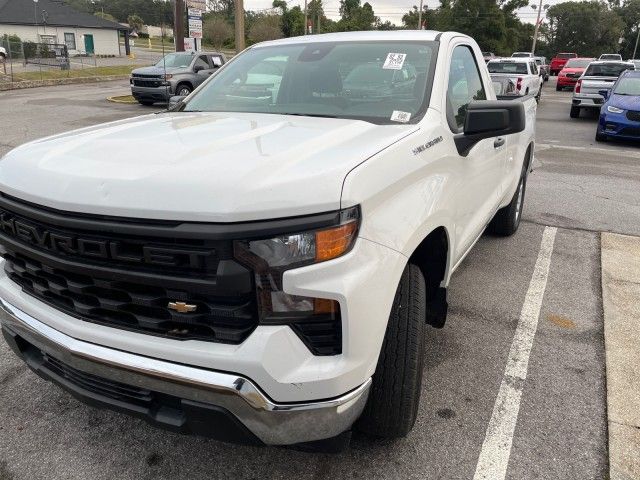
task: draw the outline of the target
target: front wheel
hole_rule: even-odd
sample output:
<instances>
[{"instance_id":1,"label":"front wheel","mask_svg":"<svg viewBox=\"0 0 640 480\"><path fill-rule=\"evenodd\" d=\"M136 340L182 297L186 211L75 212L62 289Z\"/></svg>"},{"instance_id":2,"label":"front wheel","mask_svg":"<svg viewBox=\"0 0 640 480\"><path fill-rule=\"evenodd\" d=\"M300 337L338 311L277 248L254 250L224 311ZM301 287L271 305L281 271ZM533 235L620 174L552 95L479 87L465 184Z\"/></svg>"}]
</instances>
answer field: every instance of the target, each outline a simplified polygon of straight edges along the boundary
<instances>
[{"instance_id":1,"label":"front wheel","mask_svg":"<svg viewBox=\"0 0 640 480\"><path fill-rule=\"evenodd\" d=\"M580 113L580 109L581 108L572 106L570 110L570 118L579 118Z\"/></svg>"},{"instance_id":2,"label":"front wheel","mask_svg":"<svg viewBox=\"0 0 640 480\"><path fill-rule=\"evenodd\" d=\"M563 89L563 87L559 85L556 85L556 91L562 91Z\"/></svg>"},{"instance_id":3,"label":"front wheel","mask_svg":"<svg viewBox=\"0 0 640 480\"><path fill-rule=\"evenodd\" d=\"M607 136L603 134L597 132L595 136L595 140L598 142L603 142L607 141Z\"/></svg>"},{"instance_id":4,"label":"front wheel","mask_svg":"<svg viewBox=\"0 0 640 480\"><path fill-rule=\"evenodd\" d=\"M396 293L368 399L362 415L356 424L356 428L364 433L380 437L395 438L406 436L413 428L417 415L420 397L425 351L426 317L426 287L424 275L416 265L407 264L403 273Z\"/></svg>"},{"instance_id":5,"label":"front wheel","mask_svg":"<svg viewBox=\"0 0 640 480\"><path fill-rule=\"evenodd\" d=\"M179 85L177 89L176 90L176 95L179 96L187 96L191 93L192 89L187 85L182 84L184 85Z\"/></svg>"}]
</instances>

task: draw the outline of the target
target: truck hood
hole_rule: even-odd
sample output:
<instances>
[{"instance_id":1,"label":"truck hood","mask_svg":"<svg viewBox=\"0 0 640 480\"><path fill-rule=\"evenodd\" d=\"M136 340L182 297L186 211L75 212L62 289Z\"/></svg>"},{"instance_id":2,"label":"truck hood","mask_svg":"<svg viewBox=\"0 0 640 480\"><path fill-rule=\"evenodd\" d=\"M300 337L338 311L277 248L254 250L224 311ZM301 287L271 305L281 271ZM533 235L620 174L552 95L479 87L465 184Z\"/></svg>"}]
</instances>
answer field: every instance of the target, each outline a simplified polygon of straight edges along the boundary
<instances>
[{"instance_id":1,"label":"truck hood","mask_svg":"<svg viewBox=\"0 0 640 480\"><path fill-rule=\"evenodd\" d=\"M0 191L27 201L61 210L126 217L192 221L233 222L302 215L339 209L343 181L349 171L368 158L419 128L415 125L376 125L358 120L319 118L263 114L193 113L177 112L143 116L82 129L28 143L9 152L0 163Z\"/></svg>"},{"instance_id":2,"label":"truck hood","mask_svg":"<svg viewBox=\"0 0 640 480\"><path fill-rule=\"evenodd\" d=\"M150 75L162 75L165 73L165 69L166 68L154 66L150 66L146 67L143 67L132 70L131 74ZM189 71L189 67L167 67L166 72L170 74L180 73L184 71Z\"/></svg>"}]
</instances>

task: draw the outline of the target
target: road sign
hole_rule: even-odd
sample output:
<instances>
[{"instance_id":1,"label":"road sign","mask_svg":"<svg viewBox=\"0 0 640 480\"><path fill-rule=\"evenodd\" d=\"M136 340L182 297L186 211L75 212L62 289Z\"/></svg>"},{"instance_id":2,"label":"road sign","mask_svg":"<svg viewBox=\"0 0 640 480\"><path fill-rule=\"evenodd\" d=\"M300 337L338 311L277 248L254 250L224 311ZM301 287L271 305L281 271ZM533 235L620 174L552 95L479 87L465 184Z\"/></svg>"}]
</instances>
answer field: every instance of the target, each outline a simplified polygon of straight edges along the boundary
<instances>
[{"instance_id":1,"label":"road sign","mask_svg":"<svg viewBox=\"0 0 640 480\"><path fill-rule=\"evenodd\" d=\"M188 11L188 16L191 17L199 17L201 18L204 12L203 10L196 8L189 8Z\"/></svg>"},{"instance_id":2,"label":"road sign","mask_svg":"<svg viewBox=\"0 0 640 480\"><path fill-rule=\"evenodd\" d=\"M206 11L206 0L187 0L186 2L188 10L189 9L198 9L202 11Z\"/></svg>"},{"instance_id":3,"label":"road sign","mask_svg":"<svg viewBox=\"0 0 640 480\"><path fill-rule=\"evenodd\" d=\"M202 38L202 22L201 18L193 17L189 17L188 23L189 29L189 37L194 38Z\"/></svg>"}]
</instances>

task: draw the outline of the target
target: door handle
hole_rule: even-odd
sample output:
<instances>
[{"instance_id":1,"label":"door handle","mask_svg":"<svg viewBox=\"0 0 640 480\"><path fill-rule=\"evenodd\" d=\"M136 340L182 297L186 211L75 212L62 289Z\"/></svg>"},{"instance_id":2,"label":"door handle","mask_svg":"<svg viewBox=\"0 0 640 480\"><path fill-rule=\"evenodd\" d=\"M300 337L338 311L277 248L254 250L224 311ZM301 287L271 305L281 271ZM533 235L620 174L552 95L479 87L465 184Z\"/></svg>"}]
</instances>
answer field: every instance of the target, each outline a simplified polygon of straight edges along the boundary
<instances>
[{"instance_id":1,"label":"door handle","mask_svg":"<svg viewBox=\"0 0 640 480\"><path fill-rule=\"evenodd\" d=\"M506 142L505 138L503 137L499 137L495 139L494 144L494 148L498 148L503 146Z\"/></svg>"}]
</instances>

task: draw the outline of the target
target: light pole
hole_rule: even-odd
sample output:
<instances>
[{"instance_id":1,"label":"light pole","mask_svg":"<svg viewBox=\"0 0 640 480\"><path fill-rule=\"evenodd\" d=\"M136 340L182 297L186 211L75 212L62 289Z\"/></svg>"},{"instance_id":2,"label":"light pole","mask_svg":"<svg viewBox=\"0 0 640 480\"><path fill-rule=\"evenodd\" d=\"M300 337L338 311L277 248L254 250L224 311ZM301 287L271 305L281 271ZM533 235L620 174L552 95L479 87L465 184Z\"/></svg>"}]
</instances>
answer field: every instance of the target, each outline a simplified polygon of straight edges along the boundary
<instances>
[{"instance_id":1,"label":"light pole","mask_svg":"<svg viewBox=\"0 0 640 480\"><path fill-rule=\"evenodd\" d=\"M304 7L304 35L307 35L308 31L308 17L307 4L307 0L305 0Z\"/></svg>"},{"instance_id":2,"label":"light pole","mask_svg":"<svg viewBox=\"0 0 640 480\"><path fill-rule=\"evenodd\" d=\"M420 5L418 15L418 27L417 25L418 30L421 30L422 28L422 14L423 4L423 0L420 0Z\"/></svg>"},{"instance_id":3,"label":"light pole","mask_svg":"<svg viewBox=\"0 0 640 480\"><path fill-rule=\"evenodd\" d=\"M530 6L534 9L537 9L537 18L534 33L532 44L531 53L535 55L535 51L537 40L539 29L541 22L541 14L543 9L542 0L540 0L538 6L532 5ZM544 5L544 10L548 9L550 5Z\"/></svg>"},{"instance_id":4,"label":"light pole","mask_svg":"<svg viewBox=\"0 0 640 480\"><path fill-rule=\"evenodd\" d=\"M640 38L640 25L638 25L637 28L638 31L637 34L635 45L633 53L632 59L635 59L638 46L638 42Z\"/></svg>"},{"instance_id":5,"label":"light pole","mask_svg":"<svg viewBox=\"0 0 640 480\"><path fill-rule=\"evenodd\" d=\"M36 31L36 42L38 42L38 27L37 10L37 6L38 0L33 0L34 2L34 20Z\"/></svg>"}]
</instances>

